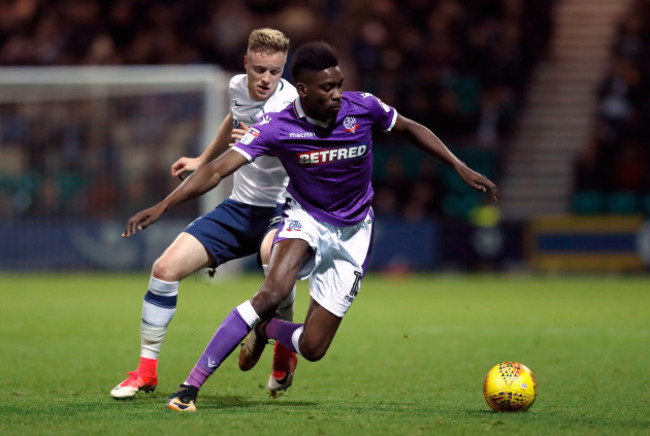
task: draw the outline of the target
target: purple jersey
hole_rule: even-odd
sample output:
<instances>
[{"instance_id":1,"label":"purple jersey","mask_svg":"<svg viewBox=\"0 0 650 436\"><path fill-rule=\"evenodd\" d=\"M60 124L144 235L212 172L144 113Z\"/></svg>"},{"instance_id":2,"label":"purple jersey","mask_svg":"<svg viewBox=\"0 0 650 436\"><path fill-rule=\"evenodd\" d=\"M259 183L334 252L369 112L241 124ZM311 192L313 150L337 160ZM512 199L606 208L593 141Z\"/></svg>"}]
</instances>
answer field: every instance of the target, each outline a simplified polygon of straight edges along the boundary
<instances>
[{"instance_id":1,"label":"purple jersey","mask_svg":"<svg viewBox=\"0 0 650 436\"><path fill-rule=\"evenodd\" d=\"M386 131L392 129L397 117L397 111L371 94L356 92L343 92L342 105L334 122L326 127L313 120L308 120L298 99L281 112L270 114L252 127L233 148L251 161L261 155L276 156L282 163L290 178L287 190L296 201L310 214L317 219L338 226L347 226L356 224L365 218L370 208L373 192L371 181L372 175L372 132L376 128Z\"/></svg>"}]
</instances>

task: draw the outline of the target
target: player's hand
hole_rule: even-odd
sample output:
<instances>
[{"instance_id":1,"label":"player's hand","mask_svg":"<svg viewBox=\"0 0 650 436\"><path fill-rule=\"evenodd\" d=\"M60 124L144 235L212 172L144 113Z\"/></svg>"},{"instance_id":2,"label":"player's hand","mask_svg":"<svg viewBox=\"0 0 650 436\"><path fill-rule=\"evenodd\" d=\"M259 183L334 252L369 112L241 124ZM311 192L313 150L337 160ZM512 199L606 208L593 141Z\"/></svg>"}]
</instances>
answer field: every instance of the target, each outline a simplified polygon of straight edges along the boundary
<instances>
[{"instance_id":1,"label":"player's hand","mask_svg":"<svg viewBox=\"0 0 650 436\"><path fill-rule=\"evenodd\" d=\"M493 182L483 175L465 166L463 166L457 171L465 183L471 187L480 191L487 193L494 202L498 202L498 187Z\"/></svg>"},{"instance_id":2,"label":"player's hand","mask_svg":"<svg viewBox=\"0 0 650 436\"><path fill-rule=\"evenodd\" d=\"M122 234L122 238L128 238L133 235L138 231L143 230L150 225L156 222L161 217L165 210L161 203L159 203L154 206L137 213L128 220L124 231Z\"/></svg>"},{"instance_id":3,"label":"player's hand","mask_svg":"<svg viewBox=\"0 0 650 436\"><path fill-rule=\"evenodd\" d=\"M176 177L183 181L185 172L189 172L196 171L200 167L202 163L200 158L195 158L181 157L171 165L171 176Z\"/></svg>"},{"instance_id":4,"label":"player's hand","mask_svg":"<svg viewBox=\"0 0 650 436\"><path fill-rule=\"evenodd\" d=\"M249 128L245 123L241 122L240 121L239 126L240 127L234 128L233 127L232 133L232 137L234 141L228 145L231 147L237 142L243 138L243 137L249 129Z\"/></svg>"}]
</instances>

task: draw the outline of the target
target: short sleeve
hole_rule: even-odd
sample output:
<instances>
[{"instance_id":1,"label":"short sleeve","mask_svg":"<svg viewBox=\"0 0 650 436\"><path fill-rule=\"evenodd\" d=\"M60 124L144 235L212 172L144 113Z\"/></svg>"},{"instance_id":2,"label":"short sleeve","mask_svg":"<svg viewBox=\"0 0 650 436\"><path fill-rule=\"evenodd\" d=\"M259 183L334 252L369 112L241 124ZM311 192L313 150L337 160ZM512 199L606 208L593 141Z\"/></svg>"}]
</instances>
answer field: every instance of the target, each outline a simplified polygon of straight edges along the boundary
<instances>
[{"instance_id":1,"label":"short sleeve","mask_svg":"<svg viewBox=\"0 0 650 436\"><path fill-rule=\"evenodd\" d=\"M396 109L380 100L379 98L369 93L360 93L375 122L385 131L390 131L393 127L397 119L397 113Z\"/></svg>"},{"instance_id":2,"label":"short sleeve","mask_svg":"<svg viewBox=\"0 0 650 436\"><path fill-rule=\"evenodd\" d=\"M256 124L250 128L242 138L238 142L233 145L232 149L237 152L243 155L251 162L261 155L271 155L272 153L268 146L274 142L270 139L273 135L273 130L267 127Z\"/></svg>"}]
</instances>

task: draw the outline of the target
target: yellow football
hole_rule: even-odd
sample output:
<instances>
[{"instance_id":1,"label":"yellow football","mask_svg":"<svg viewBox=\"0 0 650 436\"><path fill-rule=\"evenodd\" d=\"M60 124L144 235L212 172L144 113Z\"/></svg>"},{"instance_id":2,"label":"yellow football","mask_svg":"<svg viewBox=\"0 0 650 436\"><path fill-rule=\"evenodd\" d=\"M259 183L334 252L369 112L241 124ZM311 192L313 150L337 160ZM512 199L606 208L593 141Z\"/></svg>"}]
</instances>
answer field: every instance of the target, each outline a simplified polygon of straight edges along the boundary
<instances>
[{"instance_id":1,"label":"yellow football","mask_svg":"<svg viewBox=\"0 0 650 436\"><path fill-rule=\"evenodd\" d=\"M537 391L537 384L536 379L532 371L523 364L516 362L503 362L493 367L488 373L484 382L484 396L489 406L494 410L498 412L512 412L528 410L532 406L536 399Z\"/></svg>"}]
</instances>

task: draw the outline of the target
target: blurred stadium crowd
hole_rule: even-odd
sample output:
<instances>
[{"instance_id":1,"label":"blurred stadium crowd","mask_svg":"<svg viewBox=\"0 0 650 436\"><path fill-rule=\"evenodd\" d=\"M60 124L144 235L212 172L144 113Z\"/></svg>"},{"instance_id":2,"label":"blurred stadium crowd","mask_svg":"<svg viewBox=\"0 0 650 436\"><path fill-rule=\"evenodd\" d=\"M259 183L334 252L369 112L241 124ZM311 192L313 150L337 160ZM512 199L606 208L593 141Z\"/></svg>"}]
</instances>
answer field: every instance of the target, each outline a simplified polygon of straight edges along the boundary
<instances>
[{"instance_id":1,"label":"blurred stadium crowd","mask_svg":"<svg viewBox=\"0 0 650 436\"><path fill-rule=\"evenodd\" d=\"M543 58L552 29L551 16L554 0L362 0L354 1L332 0L160 1L138 0L16 0L0 2L0 66L82 65L180 65L217 64L232 72L240 72L248 34L254 28L268 26L281 29L291 37L293 48L305 40L323 38L337 47L346 76L346 87L374 93L404 114L430 127L450 145L463 151L463 159L481 161L483 172L498 181L499 155L504 152L534 64ZM156 162L138 185L115 175L111 164L110 139L98 142L91 154L76 152L81 136L77 119L84 117L84 107L68 111L70 132L44 128L36 137L26 138L32 122L47 126L52 111L21 120L20 115L3 113L0 135L2 144L28 142L21 152L29 153L25 170L34 175L29 189L19 189L7 181L0 188L0 216L7 218L26 216L120 216L120 203L133 212L135 205L123 199L140 199L146 204L168 190L168 161ZM603 90L602 121L594 149L594 165L607 160L607 154L622 142L632 156L644 145L635 140L635 132L643 127L642 110L648 106L641 80L647 66L645 26L631 18L622 24L616 67ZM391 139L381 137L376 150L377 213L404 215L414 219L436 213L455 215L459 209L445 203L440 186L454 185L433 161L418 153L391 147ZM187 102L179 102L178 119L158 119L171 131L191 123L199 107ZM165 158L180 156L200 146L191 135L176 134ZM606 99L625 99L624 110L612 110ZM59 172L57 181L48 184L50 170ZM47 162L62 160L68 162L53 169ZM580 183L589 183L587 164ZM635 165L634 157L620 164ZM147 199L142 191L155 191ZM613 176L609 183L624 182ZM633 170L622 171L629 178ZM122 116L128 123L128 110Z\"/></svg>"},{"instance_id":2,"label":"blurred stadium crowd","mask_svg":"<svg viewBox=\"0 0 650 436\"><path fill-rule=\"evenodd\" d=\"M596 122L592 136L579 157L576 173L576 194L574 200L574 211L580 213L601 213L607 210L616 213L632 213L645 210L650 212L650 150L648 140L650 136L650 3L643 0L635 0L620 21L611 51L609 68L598 90L598 105L595 109Z\"/></svg>"}]
</instances>

